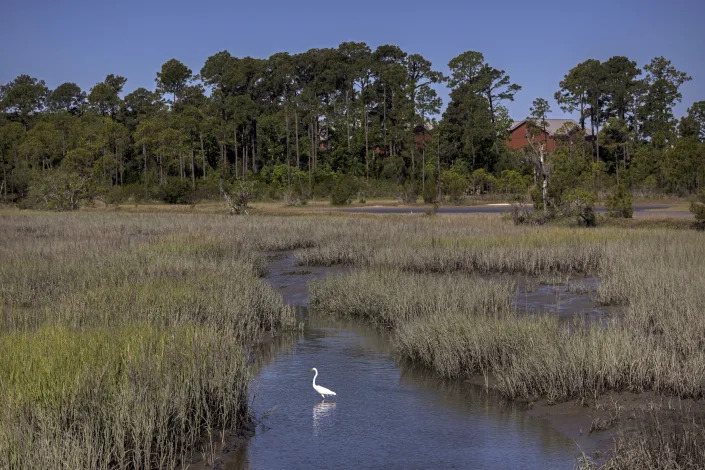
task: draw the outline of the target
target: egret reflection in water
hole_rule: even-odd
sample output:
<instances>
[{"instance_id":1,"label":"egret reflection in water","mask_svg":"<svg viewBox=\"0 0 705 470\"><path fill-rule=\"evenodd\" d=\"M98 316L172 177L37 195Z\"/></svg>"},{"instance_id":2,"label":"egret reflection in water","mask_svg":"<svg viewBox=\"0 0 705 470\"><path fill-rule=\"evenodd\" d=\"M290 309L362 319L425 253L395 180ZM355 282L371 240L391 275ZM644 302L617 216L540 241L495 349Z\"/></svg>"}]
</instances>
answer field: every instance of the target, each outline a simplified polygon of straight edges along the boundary
<instances>
[{"instance_id":1,"label":"egret reflection in water","mask_svg":"<svg viewBox=\"0 0 705 470\"><path fill-rule=\"evenodd\" d=\"M316 436L320 435L321 431L326 427L326 423L329 423L336 406L336 402L321 402L314 405L313 410L313 429Z\"/></svg>"}]
</instances>

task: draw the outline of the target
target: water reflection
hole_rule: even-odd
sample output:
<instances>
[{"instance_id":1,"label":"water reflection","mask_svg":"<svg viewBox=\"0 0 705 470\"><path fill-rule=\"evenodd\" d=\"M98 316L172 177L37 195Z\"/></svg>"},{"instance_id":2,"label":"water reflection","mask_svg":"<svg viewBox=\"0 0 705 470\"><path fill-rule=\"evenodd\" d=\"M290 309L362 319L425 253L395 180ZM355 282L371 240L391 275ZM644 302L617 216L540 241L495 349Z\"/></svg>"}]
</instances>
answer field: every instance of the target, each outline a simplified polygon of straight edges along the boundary
<instances>
[{"instance_id":1,"label":"water reflection","mask_svg":"<svg viewBox=\"0 0 705 470\"><path fill-rule=\"evenodd\" d=\"M328 423L329 424L336 406L336 402L320 402L313 407L313 426L314 436L319 436L326 428Z\"/></svg>"}]
</instances>

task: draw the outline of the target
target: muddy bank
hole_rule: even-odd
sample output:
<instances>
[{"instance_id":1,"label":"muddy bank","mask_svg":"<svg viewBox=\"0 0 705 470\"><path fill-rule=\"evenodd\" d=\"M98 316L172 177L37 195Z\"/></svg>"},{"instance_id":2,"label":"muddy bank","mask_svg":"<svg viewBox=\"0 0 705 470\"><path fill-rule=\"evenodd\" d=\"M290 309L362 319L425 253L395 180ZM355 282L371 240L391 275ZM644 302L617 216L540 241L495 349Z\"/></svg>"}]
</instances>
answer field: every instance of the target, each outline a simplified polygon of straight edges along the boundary
<instances>
[{"instance_id":1,"label":"muddy bank","mask_svg":"<svg viewBox=\"0 0 705 470\"><path fill-rule=\"evenodd\" d=\"M600 305L596 300L600 279L593 276L574 277L569 279L547 280L541 281L535 278L524 276L511 276L507 278L516 284L516 288L512 305L519 314L549 314L556 315L562 322L570 323L578 317L588 323L596 323L604 326L623 315L623 306Z\"/></svg>"}]
</instances>

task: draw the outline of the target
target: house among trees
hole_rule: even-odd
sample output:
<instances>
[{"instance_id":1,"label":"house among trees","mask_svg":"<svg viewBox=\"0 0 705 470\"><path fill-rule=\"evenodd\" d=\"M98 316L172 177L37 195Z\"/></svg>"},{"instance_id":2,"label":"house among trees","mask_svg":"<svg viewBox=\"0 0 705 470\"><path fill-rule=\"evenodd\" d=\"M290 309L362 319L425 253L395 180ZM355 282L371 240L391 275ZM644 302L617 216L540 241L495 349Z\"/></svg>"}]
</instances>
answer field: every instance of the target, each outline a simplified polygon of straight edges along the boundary
<instances>
[{"instance_id":1,"label":"house among trees","mask_svg":"<svg viewBox=\"0 0 705 470\"><path fill-rule=\"evenodd\" d=\"M532 137L535 143L541 143L546 142L547 151L552 152L556 146L556 141L567 140L573 140L578 136L583 134L585 141L592 141L592 132L588 129L581 129L579 124L575 121L571 119L545 119L543 126L541 121L533 119L525 119L521 121L513 121L506 142L507 147L518 150L524 148L529 145L529 138Z\"/></svg>"}]
</instances>

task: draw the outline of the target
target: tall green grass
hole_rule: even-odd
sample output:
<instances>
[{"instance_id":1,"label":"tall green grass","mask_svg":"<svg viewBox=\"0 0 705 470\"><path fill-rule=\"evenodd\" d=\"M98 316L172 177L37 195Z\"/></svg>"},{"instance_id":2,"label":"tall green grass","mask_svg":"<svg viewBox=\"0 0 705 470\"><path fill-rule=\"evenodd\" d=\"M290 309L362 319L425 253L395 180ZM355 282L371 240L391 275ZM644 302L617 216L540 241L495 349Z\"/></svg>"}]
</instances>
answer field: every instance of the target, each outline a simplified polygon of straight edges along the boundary
<instances>
[{"instance_id":1,"label":"tall green grass","mask_svg":"<svg viewBox=\"0 0 705 470\"><path fill-rule=\"evenodd\" d=\"M136 324L121 328L72 329L61 327L43 327L36 331L1 335L0 342L3 354L0 364L0 394L2 405L0 433L0 461L8 468L172 468L188 462L191 451L202 437L219 430L234 429L247 419L247 397L245 393L248 377L242 346L236 337L212 329L194 326L163 329Z\"/></svg>"}]
</instances>

